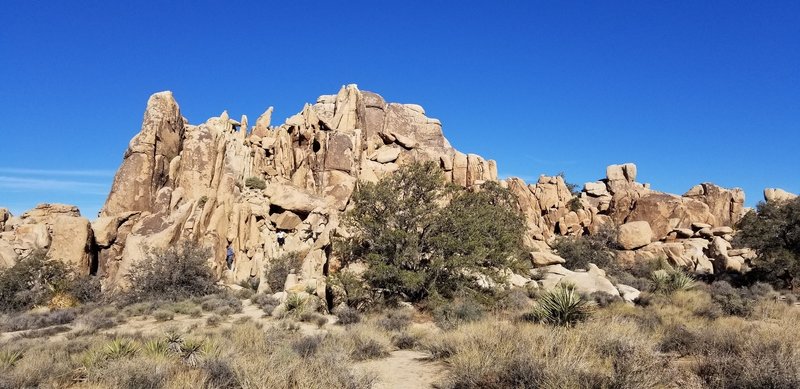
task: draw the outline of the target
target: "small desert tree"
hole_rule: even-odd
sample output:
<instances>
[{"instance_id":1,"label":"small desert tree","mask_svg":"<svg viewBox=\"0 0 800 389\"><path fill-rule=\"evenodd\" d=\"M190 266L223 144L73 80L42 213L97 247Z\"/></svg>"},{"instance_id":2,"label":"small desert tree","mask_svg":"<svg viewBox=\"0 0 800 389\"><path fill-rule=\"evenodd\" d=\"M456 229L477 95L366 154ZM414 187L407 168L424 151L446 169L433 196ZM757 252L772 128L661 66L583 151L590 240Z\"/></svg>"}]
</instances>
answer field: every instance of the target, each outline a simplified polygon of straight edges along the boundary
<instances>
[{"instance_id":1,"label":"small desert tree","mask_svg":"<svg viewBox=\"0 0 800 389\"><path fill-rule=\"evenodd\" d=\"M56 291L69 289L71 281L76 277L73 271L66 263L60 261L47 259L44 252L34 252L20 260L10 268L0 271L0 312L8 312L29 309L36 305L47 304Z\"/></svg>"},{"instance_id":2,"label":"small desert tree","mask_svg":"<svg viewBox=\"0 0 800 389\"><path fill-rule=\"evenodd\" d=\"M796 288L800 282L800 197L791 200L782 202L762 202L758 204L755 211L748 212L739 223L739 231L736 236L735 244L750 247L757 251L758 257L754 263L755 268L752 273L762 280L776 284L780 287Z\"/></svg>"},{"instance_id":3,"label":"small desert tree","mask_svg":"<svg viewBox=\"0 0 800 389\"><path fill-rule=\"evenodd\" d=\"M484 276L501 283L501 269L511 266L520 247L524 228L512 197L507 191L496 185L488 184L479 192L468 192L447 187L438 166L432 163L413 163L374 184L366 183L353 194L353 209L346 214L345 221L354 232L353 237L345 241L339 246L345 260L366 262L368 269L363 276L368 285L386 299L399 299L418 302L432 295L452 296L457 289L474 285L475 277Z\"/></svg>"},{"instance_id":4,"label":"small desert tree","mask_svg":"<svg viewBox=\"0 0 800 389\"><path fill-rule=\"evenodd\" d=\"M218 291L216 284L216 279L207 262L211 252L188 241L180 245L159 250L149 250L146 257L133 265L128 276L130 287L125 296L127 301L166 300L175 301L191 297L206 295Z\"/></svg>"}]
</instances>

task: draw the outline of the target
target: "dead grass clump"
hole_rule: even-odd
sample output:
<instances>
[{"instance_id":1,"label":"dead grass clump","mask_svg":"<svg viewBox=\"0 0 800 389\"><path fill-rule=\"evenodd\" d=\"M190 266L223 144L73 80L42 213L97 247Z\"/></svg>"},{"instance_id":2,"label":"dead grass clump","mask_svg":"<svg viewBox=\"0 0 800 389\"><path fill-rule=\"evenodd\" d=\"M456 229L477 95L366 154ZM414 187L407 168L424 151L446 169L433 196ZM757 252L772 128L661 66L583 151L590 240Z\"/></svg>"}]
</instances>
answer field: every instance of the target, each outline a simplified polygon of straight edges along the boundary
<instances>
[{"instance_id":1,"label":"dead grass clump","mask_svg":"<svg viewBox=\"0 0 800 389\"><path fill-rule=\"evenodd\" d=\"M74 321L77 316L77 310L73 309L60 309L46 312L28 312L3 315L0 319L0 332L5 332L38 329L51 326L68 324Z\"/></svg>"}]
</instances>

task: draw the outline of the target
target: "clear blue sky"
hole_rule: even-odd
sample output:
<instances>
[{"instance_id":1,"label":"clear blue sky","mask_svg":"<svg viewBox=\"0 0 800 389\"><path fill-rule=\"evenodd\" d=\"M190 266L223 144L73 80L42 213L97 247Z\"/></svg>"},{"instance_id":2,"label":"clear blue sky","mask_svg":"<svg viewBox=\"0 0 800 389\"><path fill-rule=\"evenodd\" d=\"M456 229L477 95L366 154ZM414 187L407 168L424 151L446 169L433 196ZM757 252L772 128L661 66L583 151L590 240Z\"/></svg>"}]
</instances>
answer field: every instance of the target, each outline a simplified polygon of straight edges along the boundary
<instances>
[{"instance_id":1,"label":"clear blue sky","mask_svg":"<svg viewBox=\"0 0 800 389\"><path fill-rule=\"evenodd\" d=\"M750 206L761 199L763 187L780 187L800 193L800 1L737 2L731 1L417 2L260 2L16 1L3 3L0 23L0 204L17 213L44 201L78 204L86 215L93 218L102 203L130 138L138 131L148 95L161 90L173 90L185 116L195 124L226 109L234 116L256 117L269 105L275 106L274 120L281 121L321 94L335 93L342 84L357 83L361 89L376 91L391 101L422 104L431 116L442 120L446 135L457 149L497 160L501 174L530 178L564 171L570 181L582 183L603 177L606 164L634 162L639 166L639 181L652 183L653 188L680 194L703 180L746 189Z\"/></svg>"}]
</instances>

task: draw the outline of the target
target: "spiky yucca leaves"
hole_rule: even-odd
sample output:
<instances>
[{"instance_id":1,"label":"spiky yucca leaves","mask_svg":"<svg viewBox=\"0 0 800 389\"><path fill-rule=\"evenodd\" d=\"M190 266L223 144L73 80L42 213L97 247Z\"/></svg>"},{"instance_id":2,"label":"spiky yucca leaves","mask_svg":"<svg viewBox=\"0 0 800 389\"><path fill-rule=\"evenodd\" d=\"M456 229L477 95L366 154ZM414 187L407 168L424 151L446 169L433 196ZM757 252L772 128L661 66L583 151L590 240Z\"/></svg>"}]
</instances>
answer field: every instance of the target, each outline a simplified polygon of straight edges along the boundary
<instances>
[{"instance_id":1,"label":"spiky yucca leaves","mask_svg":"<svg viewBox=\"0 0 800 389\"><path fill-rule=\"evenodd\" d=\"M138 348L134 342L130 340L124 339L115 339L110 342L106 344L103 350L103 356L107 359L116 359L128 357L132 356L138 352Z\"/></svg>"},{"instance_id":2,"label":"spiky yucca leaves","mask_svg":"<svg viewBox=\"0 0 800 389\"><path fill-rule=\"evenodd\" d=\"M165 337L165 340L168 350L175 353L181 353L181 347L184 341L183 337L179 333L173 332L168 332Z\"/></svg>"},{"instance_id":3,"label":"spiky yucca leaves","mask_svg":"<svg viewBox=\"0 0 800 389\"><path fill-rule=\"evenodd\" d=\"M22 357L22 353L18 351L0 351L0 369L8 369L14 366Z\"/></svg>"},{"instance_id":4,"label":"spiky yucca leaves","mask_svg":"<svg viewBox=\"0 0 800 389\"><path fill-rule=\"evenodd\" d=\"M199 365L201 361L201 359L206 353L209 349L203 341L199 340L191 339L187 339L182 343L180 354L183 360L186 364L190 366L195 367Z\"/></svg>"},{"instance_id":5,"label":"spiky yucca leaves","mask_svg":"<svg viewBox=\"0 0 800 389\"><path fill-rule=\"evenodd\" d=\"M166 357L172 354L169 348L169 344L164 340L157 339L148 341L143 345L142 350L147 354L151 356L158 357Z\"/></svg>"},{"instance_id":6,"label":"spiky yucca leaves","mask_svg":"<svg viewBox=\"0 0 800 389\"><path fill-rule=\"evenodd\" d=\"M561 285L541 295L537 300L537 304L529 318L535 321L548 324L562 326L571 326L588 318L594 309L594 303L590 301L583 299L581 295L577 293L573 285Z\"/></svg>"},{"instance_id":7,"label":"spiky yucca leaves","mask_svg":"<svg viewBox=\"0 0 800 389\"><path fill-rule=\"evenodd\" d=\"M691 289L695 286L695 282L694 278L679 270L668 267L668 268L657 270L651 273L650 277L654 284L654 293L670 294L678 291L682 291Z\"/></svg>"},{"instance_id":8,"label":"spiky yucca leaves","mask_svg":"<svg viewBox=\"0 0 800 389\"><path fill-rule=\"evenodd\" d=\"M293 293L288 296L285 303L286 308L286 312L293 315L298 316L303 313L306 309L306 305L308 301L308 297L305 297L299 294Z\"/></svg>"}]
</instances>

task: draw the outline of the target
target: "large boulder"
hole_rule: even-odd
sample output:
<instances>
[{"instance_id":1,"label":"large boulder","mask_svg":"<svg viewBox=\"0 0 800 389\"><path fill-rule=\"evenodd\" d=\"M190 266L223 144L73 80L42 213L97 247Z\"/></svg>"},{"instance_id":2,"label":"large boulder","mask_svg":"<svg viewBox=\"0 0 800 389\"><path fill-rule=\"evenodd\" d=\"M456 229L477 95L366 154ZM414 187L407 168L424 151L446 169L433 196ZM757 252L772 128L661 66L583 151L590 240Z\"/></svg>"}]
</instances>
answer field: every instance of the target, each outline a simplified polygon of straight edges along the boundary
<instances>
[{"instance_id":1,"label":"large boulder","mask_svg":"<svg viewBox=\"0 0 800 389\"><path fill-rule=\"evenodd\" d=\"M52 233L52 239L49 251L47 253L48 258L59 260L72 265L76 268L79 273L86 275L90 273L92 262L94 255L92 251L93 233L91 225L87 219L81 217L65 216L58 216L52 222L50 226Z\"/></svg>"},{"instance_id":2,"label":"large boulder","mask_svg":"<svg viewBox=\"0 0 800 389\"><path fill-rule=\"evenodd\" d=\"M642 247L648 245L651 241L653 237L653 232L648 221L636 221L623 224L619 227L618 236L618 242L625 250L630 250Z\"/></svg>"},{"instance_id":3,"label":"large boulder","mask_svg":"<svg viewBox=\"0 0 800 389\"><path fill-rule=\"evenodd\" d=\"M766 202L779 202L788 201L793 199L797 197L798 195L791 193L779 188L765 188L764 191L764 198Z\"/></svg>"},{"instance_id":4,"label":"large boulder","mask_svg":"<svg viewBox=\"0 0 800 389\"><path fill-rule=\"evenodd\" d=\"M541 277L540 282L545 290L550 290L560 285L574 285L577 291L582 293L589 294L597 292L606 293L613 296L620 296L618 289L607 279L604 271L600 269L594 264L590 264L588 271L571 271L560 265L553 265L540 268L537 271Z\"/></svg>"}]
</instances>

